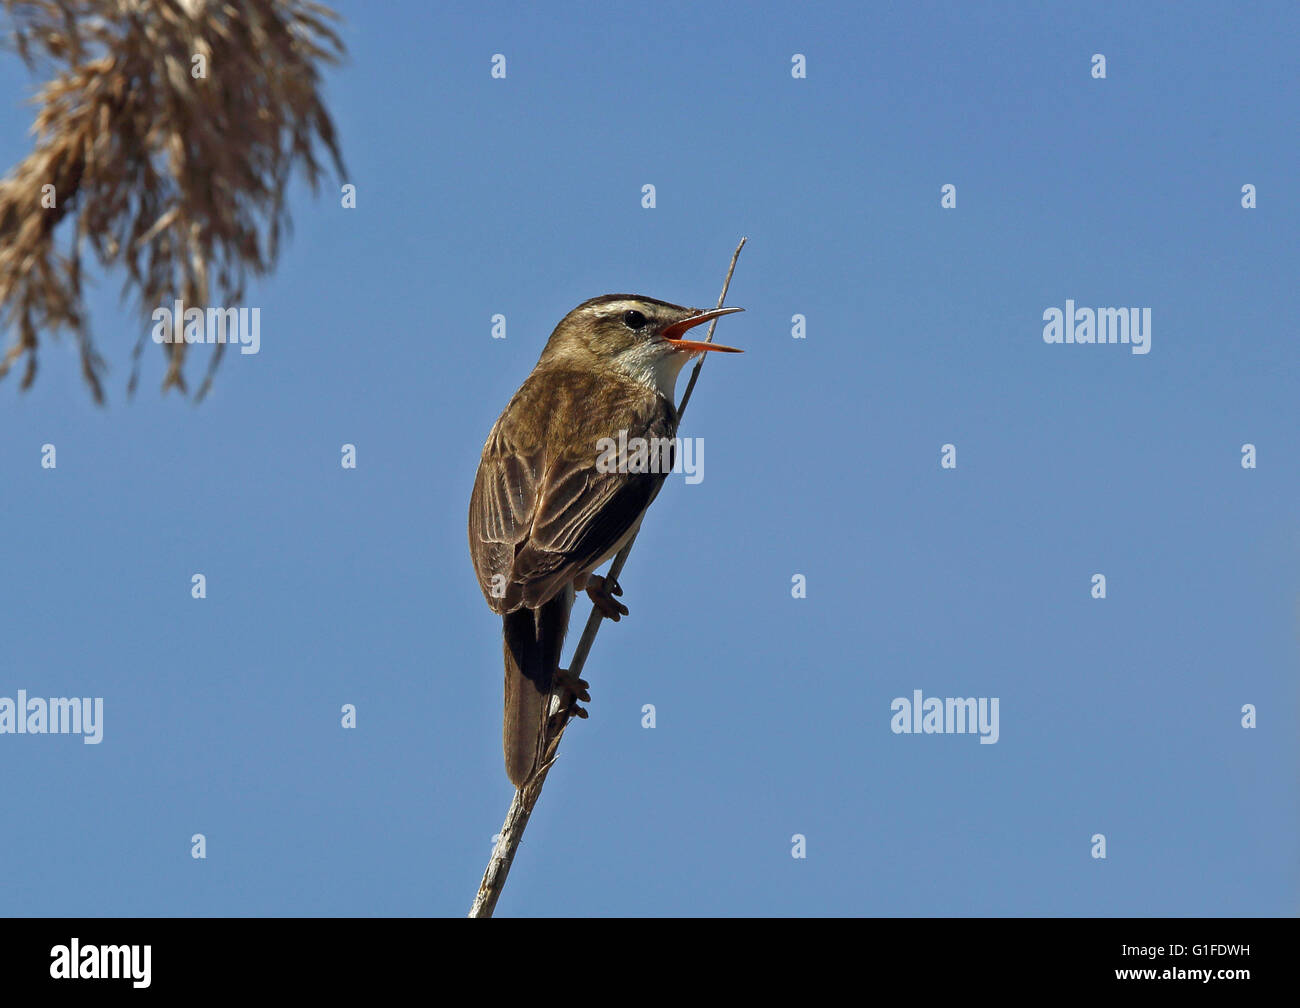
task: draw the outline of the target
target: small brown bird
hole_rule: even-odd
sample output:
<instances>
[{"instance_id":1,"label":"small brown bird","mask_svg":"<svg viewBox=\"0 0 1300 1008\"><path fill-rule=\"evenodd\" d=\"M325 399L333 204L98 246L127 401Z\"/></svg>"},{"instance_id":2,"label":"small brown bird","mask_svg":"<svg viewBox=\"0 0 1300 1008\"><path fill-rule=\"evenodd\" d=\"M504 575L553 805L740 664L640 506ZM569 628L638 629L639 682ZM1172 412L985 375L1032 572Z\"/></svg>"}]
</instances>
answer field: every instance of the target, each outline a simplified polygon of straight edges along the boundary
<instances>
[{"instance_id":1,"label":"small brown bird","mask_svg":"<svg viewBox=\"0 0 1300 1008\"><path fill-rule=\"evenodd\" d=\"M576 589L585 590L602 614L616 621L629 610L613 597L623 593L615 581L592 574L633 536L673 461L671 443L652 464L614 464L610 445L675 438L678 419L674 399L676 379L685 362L704 351L742 352L734 348L682 339L689 329L740 308L694 309L636 295L616 294L590 299L568 313L554 330L534 370L513 397L487 437L471 497L468 524L470 552L481 589L490 607L503 617L505 679L503 738L507 775L520 788L537 772L549 741L549 696L558 681L578 700L589 700L585 684L558 666Z\"/></svg>"}]
</instances>

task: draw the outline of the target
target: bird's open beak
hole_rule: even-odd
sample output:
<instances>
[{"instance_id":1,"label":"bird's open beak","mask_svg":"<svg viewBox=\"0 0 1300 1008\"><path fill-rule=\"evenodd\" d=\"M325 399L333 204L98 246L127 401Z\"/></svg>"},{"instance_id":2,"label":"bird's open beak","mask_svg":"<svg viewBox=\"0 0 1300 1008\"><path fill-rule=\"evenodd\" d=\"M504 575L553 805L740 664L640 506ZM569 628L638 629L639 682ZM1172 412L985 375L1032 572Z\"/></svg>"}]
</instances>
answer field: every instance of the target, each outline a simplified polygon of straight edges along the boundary
<instances>
[{"instance_id":1,"label":"bird's open beak","mask_svg":"<svg viewBox=\"0 0 1300 1008\"><path fill-rule=\"evenodd\" d=\"M725 307L706 311L675 323L666 328L661 335L676 349L693 352L710 351L717 351L739 353L743 350L709 342L692 341L681 339L682 334L692 328L724 315L743 311L743 308L733 307Z\"/></svg>"}]
</instances>

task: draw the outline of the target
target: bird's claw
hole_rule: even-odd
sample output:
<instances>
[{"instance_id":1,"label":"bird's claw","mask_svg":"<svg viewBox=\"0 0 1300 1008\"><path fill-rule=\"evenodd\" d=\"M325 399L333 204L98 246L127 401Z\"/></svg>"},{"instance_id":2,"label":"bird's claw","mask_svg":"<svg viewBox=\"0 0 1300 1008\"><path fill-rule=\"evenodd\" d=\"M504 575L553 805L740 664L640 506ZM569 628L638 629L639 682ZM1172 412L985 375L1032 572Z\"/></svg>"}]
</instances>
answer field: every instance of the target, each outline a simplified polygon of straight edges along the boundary
<instances>
[{"instance_id":1,"label":"bird's claw","mask_svg":"<svg viewBox=\"0 0 1300 1008\"><path fill-rule=\"evenodd\" d=\"M624 616L629 614L628 608L613 597L624 594L616 578L589 574L585 590L593 604L603 616L617 622Z\"/></svg>"},{"instance_id":2,"label":"bird's claw","mask_svg":"<svg viewBox=\"0 0 1300 1008\"><path fill-rule=\"evenodd\" d=\"M591 702L588 682L571 674L568 669L556 669L555 682L578 700L585 702ZM585 710L580 716L586 717Z\"/></svg>"}]
</instances>

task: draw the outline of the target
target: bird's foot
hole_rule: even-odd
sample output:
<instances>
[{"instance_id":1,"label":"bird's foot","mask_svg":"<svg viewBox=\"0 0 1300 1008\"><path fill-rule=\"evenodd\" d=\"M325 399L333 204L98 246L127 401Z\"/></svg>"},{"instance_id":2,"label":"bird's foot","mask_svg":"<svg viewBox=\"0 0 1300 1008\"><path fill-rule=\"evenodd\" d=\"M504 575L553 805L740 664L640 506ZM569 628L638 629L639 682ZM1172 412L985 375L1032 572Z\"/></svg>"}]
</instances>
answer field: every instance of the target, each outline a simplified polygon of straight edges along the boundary
<instances>
[{"instance_id":1,"label":"bird's foot","mask_svg":"<svg viewBox=\"0 0 1300 1008\"><path fill-rule=\"evenodd\" d=\"M585 590L594 605L603 616L617 622L625 615L629 614L628 608L614 598L624 593L616 579L597 575L588 575Z\"/></svg>"},{"instance_id":2,"label":"bird's foot","mask_svg":"<svg viewBox=\"0 0 1300 1008\"><path fill-rule=\"evenodd\" d=\"M578 701L590 702L589 684L584 680L572 674L566 669L556 669L555 683L564 690L560 705L554 717L559 722L551 728L556 731L569 717L588 718L588 711L578 705Z\"/></svg>"},{"instance_id":3,"label":"bird's foot","mask_svg":"<svg viewBox=\"0 0 1300 1008\"><path fill-rule=\"evenodd\" d=\"M590 702L589 683L584 680L573 675L566 669L557 669L555 675L555 683L579 700L585 702ZM587 712L583 711L579 716L585 717Z\"/></svg>"}]
</instances>

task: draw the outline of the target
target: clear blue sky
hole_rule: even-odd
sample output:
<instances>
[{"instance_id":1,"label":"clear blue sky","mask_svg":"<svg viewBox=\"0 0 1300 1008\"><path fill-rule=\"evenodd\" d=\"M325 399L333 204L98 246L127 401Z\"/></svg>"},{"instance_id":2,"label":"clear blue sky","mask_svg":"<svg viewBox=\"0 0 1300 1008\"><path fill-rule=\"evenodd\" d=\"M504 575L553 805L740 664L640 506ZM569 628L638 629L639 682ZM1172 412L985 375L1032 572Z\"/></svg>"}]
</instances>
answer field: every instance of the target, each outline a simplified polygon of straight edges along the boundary
<instances>
[{"instance_id":1,"label":"clear blue sky","mask_svg":"<svg viewBox=\"0 0 1300 1008\"><path fill-rule=\"evenodd\" d=\"M248 295L262 310L260 355L228 355L204 404L157 392L163 357L150 345L139 394L124 398L132 346L145 323L116 300L121 277L103 279L90 302L95 333L110 364L108 409L91 405L69 341L45 344L34 390L0 383L1 696L104 696L104 741L0 734L0 912L22 915L462 915L468 908L511 795L501 762L501 630L476 587L465 544L467 500L485 434L566 310L594 294L632 291L686 304L712 305L737 237L749 236L717 338L748 352L708 362L681 432L705 442L703 482L673 477L651 511L623 579L631 618L603 627L586 670L595 702L567 737L498 909L505 915L1257 915L1298 911L1297 666L1300 530L1297 430L1297 10L1294 4L650 5L351 3L340 3L351 59L326 80L359 208L294 187L295 231L277 272ZM1066 302L1153 309L1153 349L1044 344L1042 314ZM927 696L999 697L1000 737L892 734L890 702L919 689ZM8 167L28 152L30 78L7 54L0 63L0 159ZM942 444L957 445L958 469L939 468ZM357 445L358 469L339 467L343 442ZM208 599L190 598L192 573L207 575ZM507 79L490 79L492 54L507 55ZM357 705L358 728L339 727L342 704ZM493 314L507 316L508 339L489 338ZM1092 574L1107 575L1108 598L1090 598ZM57 470L39 467L45 442L57 445ZM189 857L195 832L207 835L207 860ZM1107 860L1090 857L1092 834L1106 834ZM1258 446L1258 469L1240 467L1245 442ZM807 56L807 79L791 78L791 54ZM790 338L793 314L807 316L807 340ZM1241 208L1242 185L1257 186L1258 209ZM1257 705L1258 728L1241 727L1242 705ZM807 576L807 599L791 598L792 575ZM807 859L791 858L792 835L807 836ZM1093 53L1106 55L1107 79L1090 76Z\"/></svg>"}]
</instances>

